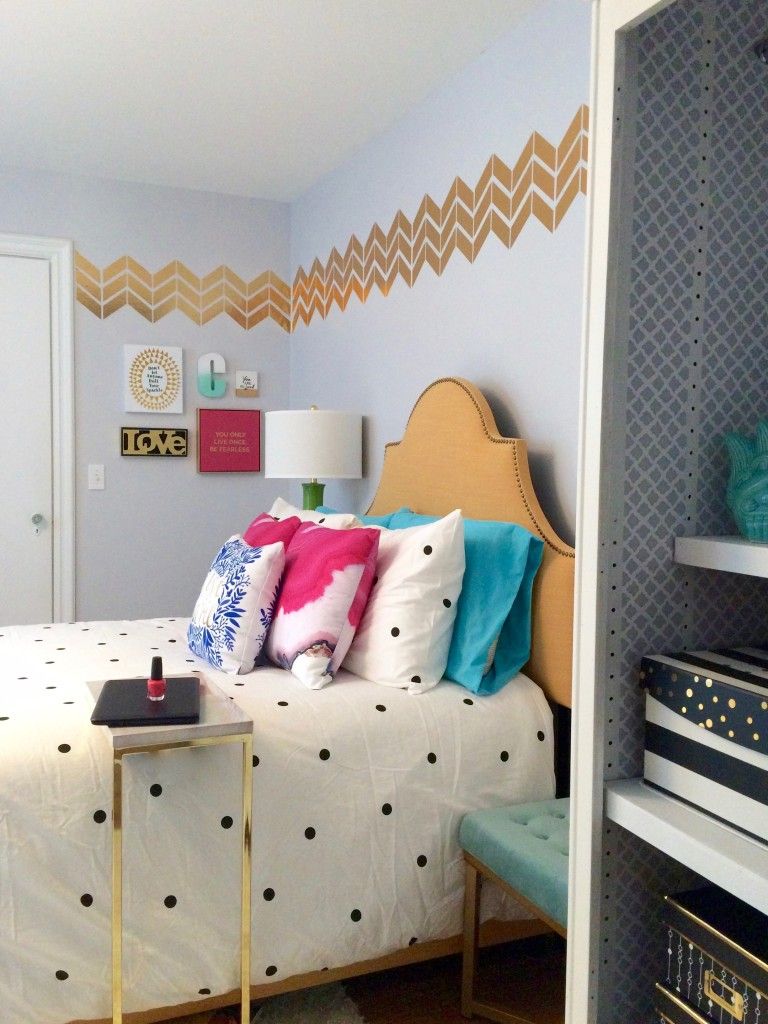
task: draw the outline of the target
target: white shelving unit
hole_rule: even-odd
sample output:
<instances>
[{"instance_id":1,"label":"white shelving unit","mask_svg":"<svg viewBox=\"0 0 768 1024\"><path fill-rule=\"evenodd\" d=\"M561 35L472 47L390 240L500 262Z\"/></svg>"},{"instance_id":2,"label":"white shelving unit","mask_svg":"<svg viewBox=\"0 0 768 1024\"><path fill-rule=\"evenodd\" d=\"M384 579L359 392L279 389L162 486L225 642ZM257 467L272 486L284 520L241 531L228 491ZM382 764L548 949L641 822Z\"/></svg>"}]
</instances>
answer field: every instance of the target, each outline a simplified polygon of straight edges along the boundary
<instances>
[{"instance_id":1,"label":"white shelving unit","mask_svg":"<svg viewBox=\"0 0 768 1024\"><path fill-rule=\"evenodd\" d=\"M659 899L708 879L768 915L768 846L637 780L642 771L644 719L637 672L642 657L652 651L747 646L763 639L768 615L768 546L733 537L723 497L726 465L721 439L726 432L750 430L765 414L764 312L768 306L768 280L751 253L762 251L768 130L765 71L753 49L765 31L764 4L757 0L595 0L587 297L582 375L572 774L567 997L567 1024L615 1024L652 1019L660 942Z\"/></svg>"},{"instance_id":2,"label":"white shelving unit","mask_svg":"<svg viewBox=\"0 0 768 1024\"><path fill-rule=\"evenodd\" d=\"M762 912L768 914L768 846L746 835L708 815L645 784L641 778L613 782L606 784L606 813L608 818Z\"/></svg>"},{"instance_id":3,"label":"white shelving unit","mask_svg":"<svg viewBox=\"0 0 768 1024\"><path fill-rule=\"evenodd\" d=\"M675 561L681 564L760 577L768 577L768 543L760 543L749 541L739 536L701 536L699 537L678 537L675 541Z\"/></svg>"}]
</instances>

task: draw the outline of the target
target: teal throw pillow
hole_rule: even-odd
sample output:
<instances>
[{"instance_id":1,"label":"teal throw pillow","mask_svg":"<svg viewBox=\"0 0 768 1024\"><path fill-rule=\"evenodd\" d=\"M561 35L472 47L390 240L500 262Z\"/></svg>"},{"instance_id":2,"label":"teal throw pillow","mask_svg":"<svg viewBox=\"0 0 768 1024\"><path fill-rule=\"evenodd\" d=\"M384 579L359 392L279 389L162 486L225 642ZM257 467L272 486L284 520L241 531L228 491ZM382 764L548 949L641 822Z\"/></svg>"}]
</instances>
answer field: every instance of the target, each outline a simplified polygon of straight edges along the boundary
<instances>
[{"instance_id":1,"label":"teal throw pillow","mask_svg":"<svg viewBox=\"0 0 768 1024\"><path fill-rule=\"evenodd\" d=\"M366 526L377 526L389 529L391 517L396 513L392 513L382 516L375 516L361 515L357 513L352 513ZM335 514L339 514L338 510L324 506L320 506L315 510L319 513L328 515Z\"/></svg>"},{"instance_id":2,"label":"teal throw pillow","mask_svg":"<svg viewBox=\"0 0 768 1024\"><path fill-rule=\"evenodd\" d=\"M480 696L495 693L519 672L530 656L532 585L543 555L543 541L522 527L511 523L464 519L466 566L445 676ZM389 516L391 529L401 529L434 521L435 517L423 516L404 509Z\"/></svg>"}]
</instances>

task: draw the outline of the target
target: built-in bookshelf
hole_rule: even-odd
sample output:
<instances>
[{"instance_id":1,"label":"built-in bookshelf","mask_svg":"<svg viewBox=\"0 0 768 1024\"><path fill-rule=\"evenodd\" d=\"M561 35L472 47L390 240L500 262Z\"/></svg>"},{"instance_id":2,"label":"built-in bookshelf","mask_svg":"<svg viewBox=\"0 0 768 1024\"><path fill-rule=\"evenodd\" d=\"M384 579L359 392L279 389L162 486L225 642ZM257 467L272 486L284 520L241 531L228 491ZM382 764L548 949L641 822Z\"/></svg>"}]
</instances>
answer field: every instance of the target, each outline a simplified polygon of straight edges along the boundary
<instances>
[{"instance_id":1,"label":"built-in bookshelf","mask_svg":"<svg viewBox=\"0 0 768 1024\"><path fill-rule=\"evenodd\" d=\"M641 778L608 783L606 787L606 814L608 818L745 902L768 914L768 845L697 809L648 785Z\"/></svg>"},{"instance_id":2,"label":"built-in bookshelf","mask_svg":"<svg viewBox=\"0 0 768 1024\"><path fill-rule=\"evenodd\" d=\"M765 578L768 577L768 543L756 543L739 536L701 536L697 537L678 537L675 541L675 561L680 564Z\"/></svg>"},{"instance_id":3,"label":"built-in bookshelf","mask_svg":"<svg viewBox=\"0 0 768 1024\"><path fill-rule=\"evenodd\" d=\"M768 193L768 71L754 52L767 27L763 0L604 0L598 6L589 273L581 470L576 659L572 792L572 896L569 929L569 1024L614 1024L653 1019L653 994L662 944L661 897L710 880L768 915L768 845L644 783L644 697L638 674L642 657L672 651L759 645L768 635L768 546L736 537L725 499L729 465L722 437L731 431L749 436L768 414L767 314L768 282L763 260Z\"/></svg>"}]
</instances>

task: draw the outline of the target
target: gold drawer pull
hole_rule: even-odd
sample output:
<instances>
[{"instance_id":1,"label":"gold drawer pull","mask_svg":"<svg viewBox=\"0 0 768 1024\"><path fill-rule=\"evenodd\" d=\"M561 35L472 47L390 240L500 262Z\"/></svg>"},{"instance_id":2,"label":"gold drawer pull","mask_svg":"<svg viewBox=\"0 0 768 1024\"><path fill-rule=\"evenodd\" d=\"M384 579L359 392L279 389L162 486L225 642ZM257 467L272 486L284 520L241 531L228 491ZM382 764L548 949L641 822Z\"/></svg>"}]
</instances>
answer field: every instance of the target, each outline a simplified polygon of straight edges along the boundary
<instances>
[{"instance_id":1,"label":"gold drawer pull","mask_svg":"<svg viewBox=\"0 0 768 1024\"><path fill-rule=\"evenodd\" d=\"M715 1004L725 1010L737 1021L742 1021L744 1017L744 997L724 981L718 978L713 971L706 969L704 979L704 993Z\"/></svg>"}]
</instances>

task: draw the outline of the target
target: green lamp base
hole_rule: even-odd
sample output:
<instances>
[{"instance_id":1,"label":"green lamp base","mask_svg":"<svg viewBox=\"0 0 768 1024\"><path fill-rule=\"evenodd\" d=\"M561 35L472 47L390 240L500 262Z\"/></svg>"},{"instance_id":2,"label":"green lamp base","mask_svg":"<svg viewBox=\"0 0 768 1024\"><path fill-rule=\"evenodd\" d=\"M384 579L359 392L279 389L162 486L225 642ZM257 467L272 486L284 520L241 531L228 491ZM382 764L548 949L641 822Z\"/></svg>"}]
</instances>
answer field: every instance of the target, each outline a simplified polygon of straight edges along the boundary
<instances>
[{"instance_id":1,"label":"green lamp base","mask_svg":"<svg viewBox=\"0 0 768 1024\"><path fill-rule=\"evenodd\" d=\"M303 494L303 510L314 510L323 503L323 495L325 484L314 480L302 484Z\"/></svg>"}]
</instances>

